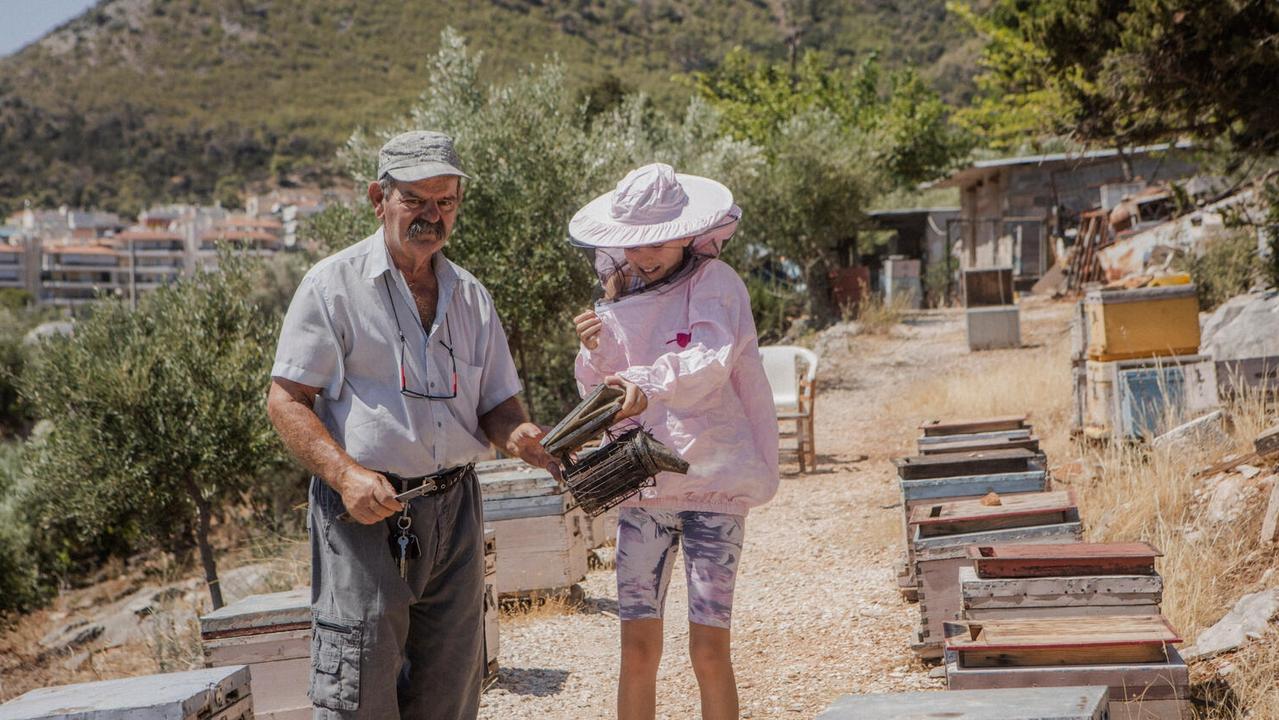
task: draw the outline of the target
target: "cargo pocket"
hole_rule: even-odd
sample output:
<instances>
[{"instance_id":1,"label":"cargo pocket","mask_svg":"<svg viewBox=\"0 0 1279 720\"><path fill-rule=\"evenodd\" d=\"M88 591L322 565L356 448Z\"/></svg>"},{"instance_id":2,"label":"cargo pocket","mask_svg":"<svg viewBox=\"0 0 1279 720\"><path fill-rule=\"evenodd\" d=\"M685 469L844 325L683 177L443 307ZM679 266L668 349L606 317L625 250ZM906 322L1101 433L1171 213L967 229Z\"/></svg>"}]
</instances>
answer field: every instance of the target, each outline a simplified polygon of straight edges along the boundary
<instances>
[{"instance_id":1,"label":"cargo pocket","mask_svg":"<svg viewBox=\"0 0 1279 720\"><path fill-rule=\"evenodd\" d=\"M360 688L360 671L363 635L361 622L316 613L314 617L311 650L312 671L308 696L316 706L336 710L354 711L359 708Z\"/></svg>"}]
</instances>

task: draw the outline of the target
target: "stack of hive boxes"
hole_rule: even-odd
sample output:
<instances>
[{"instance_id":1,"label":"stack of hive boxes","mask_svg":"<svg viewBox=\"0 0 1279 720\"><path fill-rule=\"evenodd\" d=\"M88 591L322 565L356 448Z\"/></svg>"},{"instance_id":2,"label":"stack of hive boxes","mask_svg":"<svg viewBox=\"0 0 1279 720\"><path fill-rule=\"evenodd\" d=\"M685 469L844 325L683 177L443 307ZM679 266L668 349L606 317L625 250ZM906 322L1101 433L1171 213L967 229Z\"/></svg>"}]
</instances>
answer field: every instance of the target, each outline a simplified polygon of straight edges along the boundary
<instances>
[{"instance_id":1,"label":"stack of hive boxes","mask_svg":"<svg viewBox=\"0 0 1279 720\"><path fill-rule=\"evenodd\" d=\"M307 694L309 681L312 619L310 589L304 589L250 596L199 617L201 637L206 667L223 667L248 666L253 681L259 692L255 695L256 717L272 720L302 720L312 716L312 706Z\"/></svg>"},{"instance_id":2,"label":"stack of hive boxes","mask_svg":"<svg viewBox=\"0 0 1279 720\"><path fill-rule=\"evenodd\" d=\"M1119 441L1147 437L1218 407L1216 366L1210 357L1199 354L1200 330L1195 285L1186 283L1129 289L1096 289L1088 291L1072 332L1075 358L1086 354L1084 406L1082 410L1083 432L1089 438ZM1178 276L1166 282L1181 282L1186 277Z\"/></svg>"},{"instance_id":3,"label":"stack of hive boxes","mask_svg":"<svg viewBox=\"0 0 1279 720\"><path fill-rule=\"evenodd\" d=\"M532 467L518 460L497 460L477 463L476 470L482 494L486 526L494 530L501 557L496 574L496 589L499 596L525 597L562 592L584 579L587 572L588 534L592 533L590 520L567 491L545 470Z\"/></svg>"},{"instance_id":4,"label":"stack of hive boxes","mask_svg":"<svg viewBox=\"0 0 1279 720\"><path fill-rule=\"evenodd\" d=\"M902 500L906 564L898 579L901 589L920 603L920 626L912 647L923 658L940 658L943 652L943 624L960 618L959 568L968 564L967 546L1002 542L1047 543L1077 540L1081 531L1073 493L1052 491L1038 443L1023 416L945 422L933 421L921 426L920 455L896 459Z\"/></svg>"},{"instance_id":5,"label":"stack of hive boxes","mask_svg":"<svg viewBox=\"0 0 1279 720\"><path fill-rule=\"evenodd\" d=\"M1021 347L1019 309L1014 303L1012 268L965 269L962 278L963 298L965 309L968 346L972 351L1003 348Z\"/></svg>"},{"instance_id":6,"label":"stack of hive boxes","mask_svg":"<svg viewBox=\"0 0 1279 720\"><path fill-rule=\"evenodd\" d=\"M1117 720L1160 720L1189 717L1187 667L1172 645L1181 639L1160 613L1163 583L1155 568L1156 549L1145 543L1073 544L1053 545L1002 545L969 547L970 566L959 569L964 622L946 624L948 687L961 690L1024 687L1063 687L1084 684L1106 685L1108 689L1111 717Z\"/></svg>"}]
</instances>

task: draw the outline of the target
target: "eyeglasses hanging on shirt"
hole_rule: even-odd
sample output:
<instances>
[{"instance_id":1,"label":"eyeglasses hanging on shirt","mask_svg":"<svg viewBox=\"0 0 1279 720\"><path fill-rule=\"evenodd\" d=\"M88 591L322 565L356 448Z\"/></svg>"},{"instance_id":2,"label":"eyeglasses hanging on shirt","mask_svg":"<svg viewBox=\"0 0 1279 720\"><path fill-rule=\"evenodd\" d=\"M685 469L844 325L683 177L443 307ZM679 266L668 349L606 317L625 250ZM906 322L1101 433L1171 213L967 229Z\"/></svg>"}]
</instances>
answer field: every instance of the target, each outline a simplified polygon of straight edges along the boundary
<instances>
[{"instance_id":1,"label":"eyeglasses hanging on shirt","mask_svg":"<svg viewBox=\"0 0 1279 720\"><path fill-rule=\"evenodd\" d=\"M400 391L401 395L412 398L434 400L449 400L457 397L458 380L456 360L452 346L451 328L446 314L444 320L448 342L440 341L441 345L447 350L452 367L451 382L451 393L446 395L435 395L412 390L407 387L406 362L407 340L398 319L398 314L395 309L395 304L387 276L383 274L383 279L400 342L399 372L400 378ZM429 335L428 337L428 353L429 351Z\"/></svg>"}]
</instances>

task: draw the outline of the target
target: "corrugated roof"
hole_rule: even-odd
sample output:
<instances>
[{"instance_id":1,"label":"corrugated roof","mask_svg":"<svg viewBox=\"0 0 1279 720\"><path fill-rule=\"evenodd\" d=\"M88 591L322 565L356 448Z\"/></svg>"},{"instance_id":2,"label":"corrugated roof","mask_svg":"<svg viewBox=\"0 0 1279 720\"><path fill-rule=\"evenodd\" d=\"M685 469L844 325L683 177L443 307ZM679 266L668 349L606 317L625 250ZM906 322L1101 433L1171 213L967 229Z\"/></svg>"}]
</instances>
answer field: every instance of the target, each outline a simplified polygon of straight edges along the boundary
<instances>
[{"instance_id":1,"label":"corrugated roof","mask_svg":"<svg viewBox=\"0 0 1279 720\"><path fill-rule=\"evenodd\" d=\"M1059 153L1011 157L977 161L946 178L932 183L929 188L961 187L967 180L974 180L985 175L985 170L1022 165L1039 165L1068 162L1084 162L1119 157L1119 149L1109 148L1075 153ZM1193 142L1181 141L1175 144L1164 143L1127 149L1124 153L1131 156L1163 152L1173 149L1183 150L1193 147Z\"/></svg>"}]
</instances>

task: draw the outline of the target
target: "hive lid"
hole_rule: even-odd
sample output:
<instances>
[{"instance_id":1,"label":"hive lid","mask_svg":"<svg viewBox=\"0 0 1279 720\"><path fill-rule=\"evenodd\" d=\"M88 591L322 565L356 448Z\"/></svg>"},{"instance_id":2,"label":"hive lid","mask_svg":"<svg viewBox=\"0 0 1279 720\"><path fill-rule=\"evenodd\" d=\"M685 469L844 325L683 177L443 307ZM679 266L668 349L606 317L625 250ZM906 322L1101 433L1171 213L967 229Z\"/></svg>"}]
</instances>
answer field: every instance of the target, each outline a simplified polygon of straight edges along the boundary
<instances>
[{"instance_id":1,"label":"hive lid","mask_svg":"<svg viewBox=\"0 0 1279 720\"><path fill-rule=\"evenodd\" d=\"M915 525L936 525L996 518L1008 518L1056 513L1076 508L1073 490L1060 491L1020 493L998 496L1000 505L990 505L982 498L969 499L919 505L912 509L909 522Z\"/></svg>"},{"instance_id":2,"label":"hive lid","mask_svg":"<svg viewBox=\"0 0 1279 720\"><path fill-rule=\"evenodd\" d=\"M61 720L99 720L117 717L132 720L177 720L207 718L250 695L248 666L237 665L176 673L153 675L52 687L33 690L0 707L0 720L34 720L38 718L57 718Z\"/></svg>"},{"instance_id":3,"label":"hive lid","mask_svg":"<svg viewBox=\"0 0 1279 720\"><path fill-rule=\"evenodd\" d=\"M970 651L1014 651L1024 649L1064 649L1110 647L1138 645L1159 645L1181 643L1182 639L1163 616L1151 615L1063 617L1053 618L1017 618L949 623L945 643L947 649L959 652Z\"/></svg>"},{"instance_id":4,"label":"hive lid","mask_svg":"<svg viewBox=\"0 0 1279 720\"><path fill-rule=\"evenodd\" d=\"M979 578L1019 578L1104 575L1151 575L1155 573L1154 560L1163 554L1147 542L1126 543L999 544L995 545L970 546L966 551Z\"/></svg>"},{"instance_id":5,"label":"hive lid","mask_svg":"<svg viewBox=\"0 0 1279 720\"><path fill-rule=\"evenodd\" d=\"M1027 415L1011 415L982 418L972 418L945 420L935 419L920 423L919 428L927 438L928 437L1021 429L1026 427Z\"/></svg>"},{"instance_id":6,"label":"hive lid","mask_svg":"<svg viewBox=\"0 0 1279 720\"><path fill-rule=\"evenodd\" d=\"M267 628L276 631L298 628L309 627L311 620L311 600L309 587L282 592L249 596L200 617L201 634L204 639L233 636Z\"/></svg>"},{"instance_id":7,"label":"hive lid","mask_svg":"<svg viewBox=\"0 0 1279 720\"><path fill-rule=\"evenodd\" d=\"M525 497L537 497L560 494L563 490L561 486L546 470L531 466L518 459L507 459L477 463L476 471L482 495L486 500Z\"/></svg>"}]
</instances>

